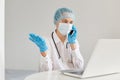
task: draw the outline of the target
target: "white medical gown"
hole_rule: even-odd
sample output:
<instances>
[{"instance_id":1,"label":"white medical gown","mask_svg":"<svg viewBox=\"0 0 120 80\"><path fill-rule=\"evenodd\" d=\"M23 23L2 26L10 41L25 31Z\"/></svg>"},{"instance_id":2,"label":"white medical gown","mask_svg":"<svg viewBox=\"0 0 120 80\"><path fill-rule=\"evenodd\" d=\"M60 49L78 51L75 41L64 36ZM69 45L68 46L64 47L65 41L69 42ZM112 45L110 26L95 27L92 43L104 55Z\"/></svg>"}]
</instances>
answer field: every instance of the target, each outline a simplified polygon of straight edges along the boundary
<instances>
[{"instance_id":1,"label":"white medical gown","mask_svg":"<svg viewBox=\"0 0 120 80\"><path fill-rule=\"evenodd\" d=\"M54 30L53 37L55 41L55 44L54 44L51 33L49 36L44 37L45 40L48 47L47 54L47 56L46 57L40 56L40 62L39 67L40 71L46 71L57 70L61 70L74 69L78 69L82 70L84 66L84 61L79 49L79 45L77 39L76 42L77 48L74 50L71 49L70 44L67 44L68 40L67 42L67 38L63 44L61 41L58 37L55 31ZM59 53L60 53L60 57L59 59L58 53L55 46L56 43ZM67 49L66 47L67 45Z\"/></svg>"}]
</instances>

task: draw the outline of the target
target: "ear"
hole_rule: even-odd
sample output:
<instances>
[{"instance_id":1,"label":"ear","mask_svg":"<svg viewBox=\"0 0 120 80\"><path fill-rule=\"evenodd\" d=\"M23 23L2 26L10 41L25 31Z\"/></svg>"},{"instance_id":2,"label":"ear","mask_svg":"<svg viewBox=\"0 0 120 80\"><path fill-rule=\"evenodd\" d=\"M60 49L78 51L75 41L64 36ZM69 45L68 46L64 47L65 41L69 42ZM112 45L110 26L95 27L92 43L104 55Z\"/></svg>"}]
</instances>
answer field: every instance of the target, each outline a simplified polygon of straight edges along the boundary
<instances>
[{"instance_id":1,"label":"ear","mask_svg":"<svg viewBox=\"0 0 120 80\"><path fill-rule=\"evenodd\" d=\"M56 25L56 30L59 26L59 23L63 22L61 21L63 20L61 20L57 21L58 22L54 25Z\"/></svg>"},{"instance_id":2,"label":"ear","mask_svg":"<svg viewBox=\"0 0 120 80\"><path fill-rule=\"evenodd\" d=\"M59 26L59 24L60 22L58 22L55 24L56 28L57 30Z\"/></svg>"}]
</instances>

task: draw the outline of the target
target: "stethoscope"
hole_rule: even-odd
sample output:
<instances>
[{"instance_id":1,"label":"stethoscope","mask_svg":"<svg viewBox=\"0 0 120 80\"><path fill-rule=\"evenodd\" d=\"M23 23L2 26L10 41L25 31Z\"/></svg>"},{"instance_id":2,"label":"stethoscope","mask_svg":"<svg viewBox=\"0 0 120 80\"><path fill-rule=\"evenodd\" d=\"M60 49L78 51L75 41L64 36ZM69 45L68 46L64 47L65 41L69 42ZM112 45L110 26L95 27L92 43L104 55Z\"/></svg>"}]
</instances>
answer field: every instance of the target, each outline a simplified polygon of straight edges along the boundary
<instances>
[{"instance_id":1,"label":"stethoscope","mask_svg":"<svg viewBox=\"0 0 120 80\"><path fill-rule=\"evenodd\" d=\"M58 49L53 36L54 32L52 32L51 36L56 49L58 54L58 58L60 59L61 57ZM66 48L68 48L68 41L66 44Z\"/></svg>"}]
</instances>

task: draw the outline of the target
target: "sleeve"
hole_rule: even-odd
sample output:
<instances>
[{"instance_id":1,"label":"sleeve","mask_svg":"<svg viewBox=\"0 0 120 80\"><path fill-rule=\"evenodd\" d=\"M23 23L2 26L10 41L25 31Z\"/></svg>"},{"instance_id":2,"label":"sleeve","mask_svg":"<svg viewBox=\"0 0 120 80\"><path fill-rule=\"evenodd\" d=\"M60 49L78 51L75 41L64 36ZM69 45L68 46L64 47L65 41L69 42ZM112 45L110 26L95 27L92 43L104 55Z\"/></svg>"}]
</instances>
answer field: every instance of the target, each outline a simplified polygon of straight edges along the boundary
<instances>
[{"instance_id":1,"label":"sleeve","mask_svg":"<svg viewBox=\"0 0 120 80\"><path fill-rule=\"evenodd\" d=\"M76 49L71 51L72 57L72 61L75 69L78 69L83 70L84 66L84 61L79 49L79 45L77 40L76 43L77 48Z\"/></svg>"},{"instance_id":2,"label":"sleeve","mask_svg":"<svg viewBox=\"0 0 120 80\"><path fill-rule=\"evenodd\" d=\"M52 62L49 56L47 54L46 57L40 56L40 61L39 64L40 62L39 68L40 73L41 72L46 71L52 71Z\"/></svg>"},{"instance_id":3,"label":"sleeve","mask_svg":"<svg viewBox=\"0 0 120 80\"><path fill-rule=\"evenodd\" d=\"M48 50L46 52L47 54L44 58L41 54L40 56L39 69L40 72L47 71L52 71L52 66L53 68L52 63L51 56L50 52L51 54L50 50L51 51L49 42L49 38L45 37L44 36L47 46L48 46Z\"/></svg>"}]
</instances>

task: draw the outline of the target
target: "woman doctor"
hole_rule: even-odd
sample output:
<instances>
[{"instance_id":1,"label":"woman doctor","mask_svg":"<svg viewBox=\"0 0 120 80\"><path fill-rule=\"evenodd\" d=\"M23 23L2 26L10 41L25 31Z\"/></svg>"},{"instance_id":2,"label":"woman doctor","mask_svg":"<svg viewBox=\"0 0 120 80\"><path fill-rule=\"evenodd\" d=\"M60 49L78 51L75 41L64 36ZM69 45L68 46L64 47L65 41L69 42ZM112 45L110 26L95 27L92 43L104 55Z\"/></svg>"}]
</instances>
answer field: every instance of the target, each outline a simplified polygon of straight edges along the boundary
<instances>
[{"instance_id":1,"label":"woman doctor","mask_svg":"<svg viewBox=\"0 0 120 80\"><path fill-rule=\"evenodd\" d=\"M59 8L56 12L54 16L54 23L56 27L56 29L49 35L45 38L42 37L32 33L30 34L29 35L29 39L37 45L39 49L41 54L40 59L40 71L44 71L57 70L61 70L74 69L78 69L83 70L84 62L84 61L79 49L79 45L77 39L77 33L78 33L76 28L74 24L75 17L71 9L67 8Z\"/></svg>"}]
</instances>

